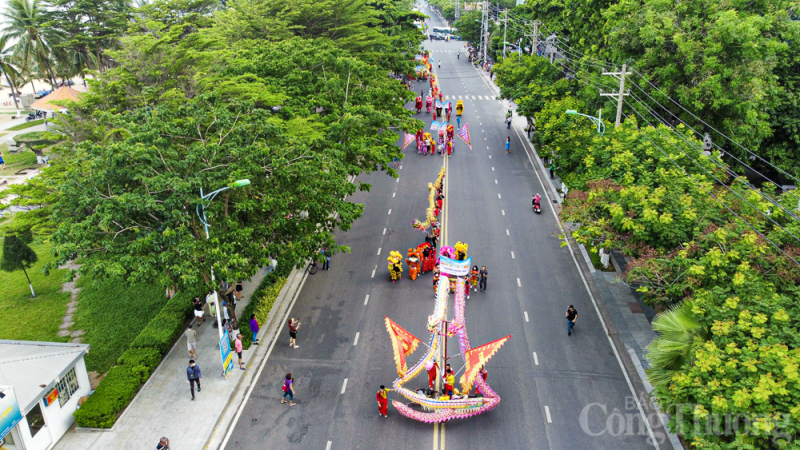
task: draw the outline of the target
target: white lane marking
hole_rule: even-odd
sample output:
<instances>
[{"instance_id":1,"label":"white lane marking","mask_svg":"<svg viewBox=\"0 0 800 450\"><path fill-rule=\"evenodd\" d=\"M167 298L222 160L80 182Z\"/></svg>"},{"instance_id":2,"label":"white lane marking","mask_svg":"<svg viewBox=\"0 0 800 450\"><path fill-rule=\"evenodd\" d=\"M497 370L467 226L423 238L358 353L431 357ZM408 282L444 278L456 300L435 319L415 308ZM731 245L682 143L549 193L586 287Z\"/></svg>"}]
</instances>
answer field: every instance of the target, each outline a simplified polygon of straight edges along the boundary
<instances>
[{"instance_id":1,"label":"white lane marking","mask_svg":"<svg viewBox=\"0 0 800 450\"><path fill-rule=\"evenodd\" d=\"M358 342L360 334L360 332L357 332L355 337L354 344L352 345L356 346Z\"/></svg>"},{"instance_id":2,"label":"white lane marking","mask_svg":"<svg viewBox=\"0 0 800 450\"><path fill-rule=\"evenodd\" d=\"M506 229L506 232L509 237L510 235L509 229Z\"/></svg>"},{"instance_id":3,"label":"white lane marking","mask_svg":"<svg viewBox=\"0 0 800 450\"><path fill-rule=\"evenodd\" d=\"M445 100L448 100L449 98L448 94L447 96L446 94L444 97Z\"/></svg>"},{"instance_id":4,"label":"white lane marking","mask_svg":"<svg viewBox=\"0 0 800 450\"><path fill-rule=\"evenodd\" d=\"M504 214L505 216L505 211L503 210L501 210L503 216Z\"/></svg>"},{"instance_id":5,"label":"white lane marking","mask_svg":"<svg viewBox=\"0 0 800 450\"><path fill-rule=\"evenodd\" d=\"M485 136L484 140L486 141L487 139Z\"/></svg>"},{"instance_id":6,"label":"white lane marking","mask_svg":"<svg viewBox=\"0 0 800 450\"><path fill-rule=\"evenodd\" d=\"M513 251L511 251L511 255L512 259L515 259L515 255Z\"/></svg>"},{"instance_id":7,"label":"white lane marking","mask_svg":"<svg viewBox=\"0 0 800 450\"><path fill-rule=\"evenodd\" d=\"M548 423L552 423L551 415L550 414L549 407L545 405L545 409L546 417Z\"/></svg>"},{"instance_id":8,"label":"white lane marking","mask_svg":"<svg viewBox=\"0 0 800 450\"><path fill-rule=\"evenodd\" d=\"M400 165L398 170L402 170L403 166L401 165Z\"/></svg>"},{"instance_id":9,"label":"white lane marking","mask_svg":"<svg viewBox=\"0 0 800 450\"><path fill-rule=\"evenodd\" d=\"M368 303L368 302L370 295L367 294L365 298L364 305L367 305Z\"/></svg>"},{"instance_id":10,"label":"white lane marking","mask_svg":"<svg viewBox=\"0 0 800 450\"><path fill-rule=\"evenodd\" d=\"M386 230L388 229L384 228L383 231L383 233L381 234L385 235L386 234Z\"/></svg>"},{"instance_id":11,"label":"white lane marking","mask_svg":"<svg viewBox=\"0 0 800 450\"><path fill-rule=\"evenodd\" d=\"M529 319L527 311L524 311L525 322L529 322Z\"/></svg>"},{"instance_id":12,"label":"white lane marking","mask_svg":"<svg viewBox=\"0 0 800 450\"><path fill-rule=\"evenodd\" d=\"M490 160L492 157L490 154L489 156ZM487 146L487 148L488 148L488 147Z\"/></svg>"},{"instance_id":13,"label":"white lane marking","mask_svg":"<svg viewBox=\"0 0 800 450\"><path fill-rule=\"evenodd\" d=\"M476 98L473 94L472 99L472 100L476 100Z\"/></svg>"},{"instance_id":14,"label":"white lane marking","mask_svg":"<svg viewBox=\"0 0 800 450\"><path fill-rule=\"evenodd\" d=\"M388 214L389 215L391 215L392 209L389 209Z\"/></svg>"},{"instance_id":15,"label":"white lane marking","mask_svg":"<svg viewBox=\"0 0 800 450\"><path fill-rule=\"evenodd\" d=\"M460 99L462 99L462 96L460 95L457 97Z\"/></svg>"},{"instance_id":16,"label":"white lane marking","mask_svg":"<svg viewBox=\"0 0 800 450\"><path fill-rule=\"evenodd\" d=\"M330 450L332 445L332 441L327 441L326 450Z\"/></svg>"},{"instance_id":17,"label":"white lane marking","mask_svg":"<svg viewBox=\"0 0 800 450\"><path fill-rule=\"evenodd\" d=\"M533 352L534 363L535 365L539 365L537 353L535 352Z\"/></svg>"},{"instance_id":18,"label":"white lane marking","mask_svg":"<svg viewBox=\"0 0 800 450\"><path fill-rule=\"evenodd\" d=\"M501 195L502 194L498 193L498 198L501 199Z\"/></svg>"},{"instance_id":19,"label":"white lane marking","mask_svg":"<svg viewBox=\"0 0 800 450\"><path fill-rule=\"evenodd\" d=\"M493 171L495 171L495 168L493 167L490 169Z\"/></svg>"},{"instance_id":20,"label":"white lane marking","mask_svg":"<svg viewBox=\"0 0 800 450\"><path fill-rule=\"evenodd\" d=\"M518 287L521 287L521 282L519 278L515 279L517 280L517 283Z\"/></svg>"},{"instance_id":21,"label":"white lane marking","mask_svg":"<svg viewBox=\"0 0 800 450\"><path fill-rule=\"evenodd\" d=\"M376 269L373 269L372 273L371 278L374 278L375 276Z\"/></svg>"},{"instance_id":22,"label":"white lane marking","mask_svg":"<svg viewBox=\"0 0 800 450\"><path fill-rule=\"evenodd\" d=\"M392 194L394 195L391 197L395 198L396 194L396 192Z\"/></svg>"},{"instance_id":23,"label":"white lane marking","mask_svg":"<svg viewBox=\"0 0 800 450\"><path fill-rule=\"evenodd\" d=\"M345 377L341 391L341 394L344 394L346 390L347 384L348 379L346 378Z\"/></svg>"},{"instance_id":24,"label":"white lane marking","mask_svg":"<svg viewBox=\"0 0 800 450\"><path fill-rule=\"evenodd\" d=\"M480 122L479 123L482 127L482 122Z\"/></svg>"},{"instance_id":25,"label":"white lane marking","mask_svg":"<svg viewBox=\"0 0 800 450\"><path fill-rule=\"evenodd\" d=\"M399 183L399 176L396 180L397 183Z\"/></svg>"},{"instance_id":26,"label":"white lane marking","mask_svg":"<svg viewBox=\"0 0 800 450\"><path fill-rule=\"evenodd\" d=\"M495 184L498 184L498 182L495 178L494 182L495 180Z\"/></svg>"},{"instance_id":27,"label":"white lane marking","mask_svg":"<svg viewBox=\"0 0 800 450\"><path fill-rule=\"evenodd\" d=\"M381 253L382 248L379 248L377 252L378 257Z\"/></svg>"}]
</instances>

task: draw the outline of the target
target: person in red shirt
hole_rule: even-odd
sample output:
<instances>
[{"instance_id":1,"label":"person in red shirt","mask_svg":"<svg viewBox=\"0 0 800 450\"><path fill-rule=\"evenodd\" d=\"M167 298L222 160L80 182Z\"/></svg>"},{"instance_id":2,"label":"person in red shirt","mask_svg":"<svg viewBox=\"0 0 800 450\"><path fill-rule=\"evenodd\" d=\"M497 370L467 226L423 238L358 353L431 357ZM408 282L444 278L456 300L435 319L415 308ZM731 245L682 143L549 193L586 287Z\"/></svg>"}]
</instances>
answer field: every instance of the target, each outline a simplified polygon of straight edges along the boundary
<instances>
[{"instance_id":1,"label":"person in red shirt","mask_svg":"<svg viewBox=\"0 0 800 450\"><path fill-rule=\"evenodd\" d=\"M478 374L478 375L482 377L484 382L487 381L488 377L488 372L485 368L485 366L482 366ZM476 384L476 395L481 395L480 388Z\"/></svg>"},{"instance_id":2,"label":"person in red shirt","mask_svg":"<svg viewBox=\"0 0 800 450\"><path fill-rule=\"evenodd\" d=\"M385 417L383 418L388 418L388 400L385 387L384 385L381 385L379 390L376 395L376 399L379 407L379 415Z\"/></svg>"},{"instance_id":3,"label":"person in red shirt","mask_svg":"<svg viewBox=\"0 0 800 450\"><path fill-rule=\"evenodd\" d=\"M428 365L426 365L426 369L428 374L429 384L429 388L432 389L434 388L434 382L436 378L439 367L438 362L433 362L432 364L428 364L430 365L430 369L427 369Z\"/></svg>"}]
</instances>

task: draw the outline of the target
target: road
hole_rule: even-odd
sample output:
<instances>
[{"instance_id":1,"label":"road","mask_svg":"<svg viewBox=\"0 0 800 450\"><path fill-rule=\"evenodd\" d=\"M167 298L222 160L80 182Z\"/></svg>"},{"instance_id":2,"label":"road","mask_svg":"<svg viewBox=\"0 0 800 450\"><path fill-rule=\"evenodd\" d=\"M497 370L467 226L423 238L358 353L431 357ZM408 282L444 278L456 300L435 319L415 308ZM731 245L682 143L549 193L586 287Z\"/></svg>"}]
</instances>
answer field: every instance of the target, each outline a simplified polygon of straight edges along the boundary
<instances>
[{"instance_id":1,"label":"road","mask_svg":"<svg viewBox=\"0 0 800 450\"><path fill-rule=\"evenodd\" d=\"M386 315L424 341L429 337L425 324L434 307L430 273L411 282L406 267L401 282L390 283L386 259L392 249L403 253L422 242L425 235L409 226L414 218L424 219L428 182L433 182L444 160L437 156L420 156L410 145L396 181L382 173L365 174L358 179L373 186L369 193L359 192L349 200L365 204L364 214L347 233L338 234L339 242L350 247L351 253L332 257L331 269L309 276L290 315L301 320L297 349L288 347L288 331L281 336L236 424L228 448L256 449L265 447L323 449L419 448L450 449L524 448L533 449L653 449L625 377L568 248L562 247L552 205L544 203L541 216L531 212L531 194L545 191L516 133L504 126L504 108L466 57L456 58L461 42L426 41L424 45L433 52L443 93L451 100L464 98L465 111L461 121L469 123L474 148L458 141L454 155L448 159L443 244L468 243L473 262L490 270L487 293L474 293L467 304L466 318L472 344L476 346L510 334L514 337L488 363L489 383L503 399L494 412L442 425L421 424L403 417L390 407L389 420L378 417L375 395L379 385L391 386L396 374L389 338L383 322ZM295 379L297 406L280 405L282 377L290 371ZM568 304L575 304L580 316L573 335L568 337L564 315ZM511 154L504 153L505 137L511 136ZM411 387L425 385L424 372ZM457 340L450 339L451 354L457 352ZM408 359L412 362L425 351L421 348ZM459 358L453 359L454 369L462 366ZM429 122L431 117L423 112L418 117ZM424 83L413 86L418 93Z\"/></svg>"}]
</instances>

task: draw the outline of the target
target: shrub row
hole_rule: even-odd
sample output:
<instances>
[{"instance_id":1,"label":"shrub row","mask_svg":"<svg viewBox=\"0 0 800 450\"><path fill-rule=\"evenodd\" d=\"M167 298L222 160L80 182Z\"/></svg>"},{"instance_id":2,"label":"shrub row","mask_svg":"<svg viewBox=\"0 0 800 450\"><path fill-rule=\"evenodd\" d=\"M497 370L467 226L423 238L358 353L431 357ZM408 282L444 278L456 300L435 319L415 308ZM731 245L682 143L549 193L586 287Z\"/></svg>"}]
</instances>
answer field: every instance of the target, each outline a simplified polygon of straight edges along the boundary
<instances>
[{"instance_id":1,"label":"shrub row","mask_svg":"<svg viewBox=\"0 0 800 450\"><path fill-rule=\"evenodd\" d=\"M163 357L170 349L181 333L190 314L191 290L187 289L171 298L158 314L153 318L132 343L130 348L121 355L116 366L111 368L96 390L74 415L76 423L81 427L98 428L109 428L113 426L119 414L132 400L142 385L159 365Z\"/></svg>"}]
</instances>

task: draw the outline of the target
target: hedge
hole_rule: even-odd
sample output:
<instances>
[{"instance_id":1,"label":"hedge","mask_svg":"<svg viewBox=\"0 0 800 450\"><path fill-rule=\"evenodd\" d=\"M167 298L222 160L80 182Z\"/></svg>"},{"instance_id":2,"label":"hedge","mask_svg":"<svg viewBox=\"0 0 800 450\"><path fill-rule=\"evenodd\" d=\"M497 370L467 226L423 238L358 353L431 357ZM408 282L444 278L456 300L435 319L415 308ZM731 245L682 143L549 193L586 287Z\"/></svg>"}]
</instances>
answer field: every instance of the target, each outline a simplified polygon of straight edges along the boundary
<instances>
[{"instance_id":1,"label":"hedge","mask_svg":"<svg viewBox=\"0 0 800 450\"><path fill-rule=\"evenodd\" d=\"M122 411L135 396L141 386L160 363L162 355L154 349L129 349L119 358L118 365L111 368L101 382L97 389L81 407L74 413L75 421L80 426L98 428L110 428L116 421L118 412Z\"/></svg>"},{"instance_id":2,"label":"hedge","mask_svg":"<svg viewBox=\"0 0 800 450\"><path fill-rule=\"evenodd\" d=\"M76 423L81 427L98 428L109 428L113 426L120 412L127 406L160 363L163 357L170 349L183 330L191 311L190 307L192 290L186 289L170 299L160 311L133 341L131 348L124 352L115 366L111 368L96 390L89 398L74 414Z\"/></svg>"}]
</instances>

